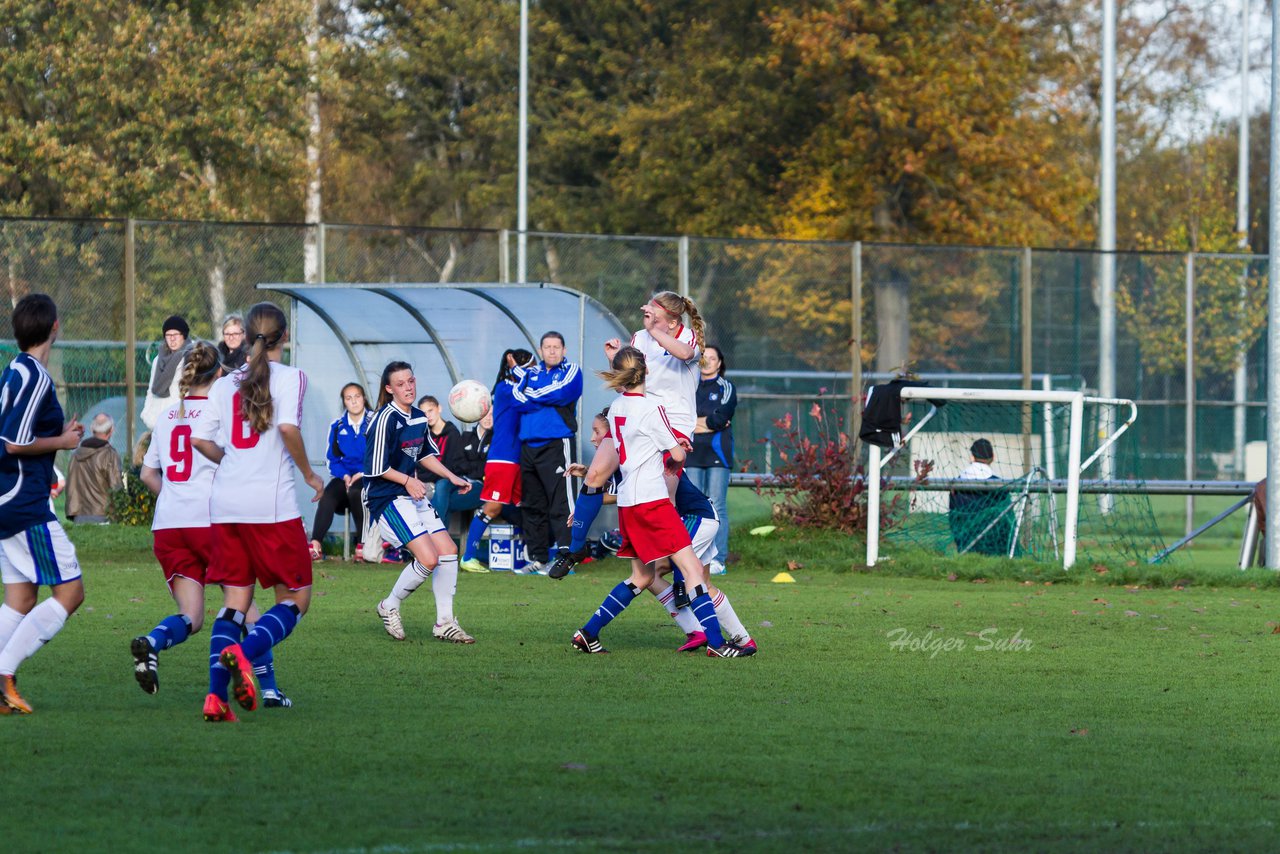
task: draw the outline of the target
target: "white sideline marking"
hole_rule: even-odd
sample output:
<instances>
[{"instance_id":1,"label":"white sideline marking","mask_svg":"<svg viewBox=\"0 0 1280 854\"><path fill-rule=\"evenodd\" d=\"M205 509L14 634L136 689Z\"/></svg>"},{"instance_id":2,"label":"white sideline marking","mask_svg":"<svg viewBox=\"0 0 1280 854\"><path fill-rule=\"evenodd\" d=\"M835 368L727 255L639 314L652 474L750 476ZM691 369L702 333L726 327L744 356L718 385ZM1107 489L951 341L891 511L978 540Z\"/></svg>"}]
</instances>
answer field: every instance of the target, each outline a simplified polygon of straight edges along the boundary
<instances>
[{"instance_id":1,"label":"white sideline marking","mask_svg":"<svg viewBox=\"0 0 1280 854\"><path fill-rule=\"evenodd\" d=\"M1224 829L1276 829L1276 822L1268 819L1240 823L1163 821L1121 822L1115 819L1085 822L1063 821L1047 825L1017 822L989 824L967 822L945 823L928 823L876 822L830 829L756 831L741 833L695 833L640 839L625 839L605 837L583 838L527 838L488 843L444 842L330 849L283 849L268 854L299 854L302 850L312 854L418 854L422 852L485 852L522 848L639 847L662 847L692 842L719 842L796 837L879 835L889 833L932 831L941 832L984 832L1051 829L1060 831L1144 829L1177 830L1193 825L1199 830Z\"/></svg>"}]
</instances>

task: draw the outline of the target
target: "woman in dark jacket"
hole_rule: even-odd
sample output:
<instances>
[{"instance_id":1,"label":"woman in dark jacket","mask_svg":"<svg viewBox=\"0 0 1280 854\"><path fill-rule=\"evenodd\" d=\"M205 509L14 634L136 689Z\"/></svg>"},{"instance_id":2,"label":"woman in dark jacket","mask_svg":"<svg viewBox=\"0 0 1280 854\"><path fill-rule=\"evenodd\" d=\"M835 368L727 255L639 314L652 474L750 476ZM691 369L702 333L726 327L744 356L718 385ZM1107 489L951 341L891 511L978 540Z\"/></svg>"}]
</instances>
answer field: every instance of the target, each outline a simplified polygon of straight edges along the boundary
<instances>
[{"instance_id":1,"label":"woman in dark jacket","mask_svg":"<svg viewBox=\"0 0 1280 854\"><path fill-rule=\"evenodd\" d=\"M331 526L335 512L344 511L350 515L357 538L363 527L363 509L361 499L363 484L363 464L366 441L365 434L373 417L363 387L355 382L344 385L341 393L344 411L330 426L326 454L332 479L327 485L316 509L310 545L312 560L320 560L323 556L321 545ZM363 559L358 545L356 560Z\"/></svg>"},{"instance_id":2,"label":"woman in dark jacket","mask_svg":"<svg viewBox=\"0 0 1280 854\"><path fill-rule=\"evenodd\" d=\"M712 575L724 574L728 551L729 521L727 507L729 476L733 466L733 439L730 423L737 407L737 396L733 386L724 376L727 365L721 349L716 345L709 344L705 349L701 364L701 377L697 392L697 417L692 451L687 457L685 468L692 483L712 501L721 521L716 537L717 554L710 565Z\"/></svg>"},{"instance_id":3,"label":"woman in dark jacket","mask_svg":"<svg viewBox=\"0 0 1280 854\"><path fill-rule=\"evenodd\" d=\"M224 319L221 330L222 339L217 346L218 353L225 373L229 373L244 366L247 362L249 349L246 345L245 334L245 328L243 318L237 314L231 314Z\"/></svg>"}]
</instances>

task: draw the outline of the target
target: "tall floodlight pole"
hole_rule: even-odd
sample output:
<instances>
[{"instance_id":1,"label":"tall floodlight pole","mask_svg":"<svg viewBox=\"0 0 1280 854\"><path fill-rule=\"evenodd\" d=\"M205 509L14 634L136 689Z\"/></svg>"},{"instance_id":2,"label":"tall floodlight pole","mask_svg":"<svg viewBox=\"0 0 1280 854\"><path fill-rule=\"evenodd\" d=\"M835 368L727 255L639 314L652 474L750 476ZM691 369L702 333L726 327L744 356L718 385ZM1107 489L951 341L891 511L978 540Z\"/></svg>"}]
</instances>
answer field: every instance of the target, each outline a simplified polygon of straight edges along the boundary
<instances>
[{"instance_id":1,"label":"tall floodlight pole","mask_svg":"<svg viewBox=\"0 0 1280 854\"><path fill-rule=\"evenodd\" d=\"M1272 367L1280 363L1280 185L1280 133L1275 132L1280 118L1280 37L1280 3L1271 3L1272 28L1270 125L1269 202L1267 363ZM1269 376L1267 383L1267 511L1266 563L1270 569L1280 569L1280 382Z\"/></svg>"},{"instance_id":2,"label":"tall floodlight pole","mask_svg":"<svg viewBox=\"0 0 1280 854\"><path fill-rule=\"evenodd\" d=\"M1116 398L1116 375L1115 368L1116 346L1115 311L1115 220L1116 186L1115 159L1116 152L1115 105L1116 82L1115 51L1116 9L1115 0L1103 0L1101 122L1101 153L1099 242L1100 256L1099 279L1099 355L1098 378L1100 397ZM1112 455L1108 451L1100 459L1100 475L1103 480L1112 480L1114 464ZM1109 416L1105 415L1100 428L1110 434L1112 424L1104 423ZM1110 509L1105 495L1099 497L1104 512ZM1111 408L1104 406L1104 412L1109 413Z\"/></svg>"},{"instance_id":3,"label":"tall floodlight pole","mask_svg":"<svg viewBox=\"0 0 1280 854\"><path fill-rule=\"evenodd\" d=\"M519 77L518 183L517 237L517 272L516 281L522 283L527 280L527 176L528 120L528 26L529 0L521 0L520 14Z\"/></svg>"},{"instance_id":4,"label":"tall floodlight pole","mask_svg":"<svg viewBox=\"0 0 1280 854\"><path fill-rule=\"evenodd\" d=\"M1241 94L1238 143L1237 230L1240 235L1239 247L1242 252L1248 252L1249 206L1248 178L1249 174L1249 78L1250 0L1242 0L1240 59ZM1247 347L1242 346L1238 355L1233 380L1233 433L1234 465L1240 479L1244 479L1246 428L1247 371L1246 367ZM1249 262L1245 261L1241 276L1241 303L1247 299Z\"/></svg>"}]
</instances>

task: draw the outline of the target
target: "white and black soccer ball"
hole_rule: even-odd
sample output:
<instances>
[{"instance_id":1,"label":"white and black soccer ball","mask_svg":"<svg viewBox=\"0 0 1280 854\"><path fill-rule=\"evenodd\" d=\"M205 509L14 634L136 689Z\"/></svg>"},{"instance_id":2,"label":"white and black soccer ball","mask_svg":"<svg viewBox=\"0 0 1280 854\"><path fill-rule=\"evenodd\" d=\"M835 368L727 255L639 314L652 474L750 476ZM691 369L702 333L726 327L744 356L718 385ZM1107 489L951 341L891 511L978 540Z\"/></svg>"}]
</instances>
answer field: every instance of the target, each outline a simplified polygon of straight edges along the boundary
<instances>
[{"instance_id":1,"label":"white and black soccer ball","mask_svg":"<svg viewBox=\"0 0 1280 854\"><path fill-rule=\"evenodd\" d=\"M474 423L480 421L491 410L491 397L488 389L476 380L462 380L453 387L448 396L449 408L454 417L463 423Z\"/></svg>"}]
</instances>

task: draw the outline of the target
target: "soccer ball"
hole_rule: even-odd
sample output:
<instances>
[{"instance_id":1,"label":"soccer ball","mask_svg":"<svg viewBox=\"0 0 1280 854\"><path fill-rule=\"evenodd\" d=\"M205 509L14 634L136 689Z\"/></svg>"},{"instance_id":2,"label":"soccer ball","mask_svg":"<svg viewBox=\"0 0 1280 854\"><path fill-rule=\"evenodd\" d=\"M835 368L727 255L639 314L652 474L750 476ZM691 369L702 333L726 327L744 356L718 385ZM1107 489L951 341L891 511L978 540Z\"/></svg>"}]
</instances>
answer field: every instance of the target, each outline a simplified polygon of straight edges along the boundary
<instances>
[{"instance_id":1,"label":"soccer ball","mask_svg":"<svg viewBox=\"0 0 1280 854\"><path fill-rule=\"evenodd\" d=\"M490 393L486 387L474 380L463 380L456 384L451 390L448 396L449 407L454 417L463 422L470 423L478 422L490 411L491 405Z\"/></svg>"}]
</instances>

